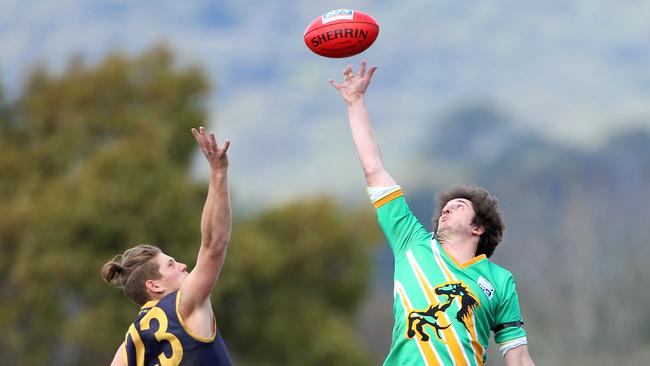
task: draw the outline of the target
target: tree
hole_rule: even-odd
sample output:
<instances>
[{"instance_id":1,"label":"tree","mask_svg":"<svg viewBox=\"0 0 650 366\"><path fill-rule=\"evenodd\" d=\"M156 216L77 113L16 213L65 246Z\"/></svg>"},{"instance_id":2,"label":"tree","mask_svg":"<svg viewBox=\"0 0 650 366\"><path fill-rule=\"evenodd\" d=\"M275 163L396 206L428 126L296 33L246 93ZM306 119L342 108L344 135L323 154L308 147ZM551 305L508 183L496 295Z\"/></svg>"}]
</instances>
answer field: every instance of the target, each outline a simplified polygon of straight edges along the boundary
<instances>
[{"instance_id":1,"label":"tree","mask_svg":"<svg viewBox=\"0 0 650 366\"><path fill-rule=\"evenodd\" d=\"M346 212L324 196L303 202L295 202L260 214L235 226L226 264L216 291L217 297L216 308L221 320L217 320L229 344L239 356L238 365L357 365L370 364L370 359L362 341L354 335L355 311L364 295L371 272L370 247L379 240L379 230L371 210L365 207L358 211Z\"/></svg>"},{"instance_id":2,"label":"tree","mask_svg":"<svg viewBox=\"0 0 650 366\"><path fill-rule=\"evenodd\" d=\"M195 144L189 129L206 121L205 101L209 88L205 75L197 68L177 68L172 53L164 47L157 47L135 58L113 53L96 66L88 66L79 58L72 59L66 71L55 76L42 65L30 76L20 97L0 108L0 198L2 205L0 212L0 323L5 335L0 341L0 354L7 365L83 365L108 363L136 314L138 307L100 280L99 269L111 256L139 243L153 243L193 267L200 239L199 221L208 184L191 179L190 163ZM367 228L376 229L369 216L345 211L324 198L290 205L236 221L233 241L223 274L214 294L219 326L236 360L250 364L314 365L318 364L359 365L368 361L354 334L353 317L369 275L368 245L376 240Z\"/></svg>"},{"instance_id":3,"label":"tree","mask_svg":"<svg viewBox=\"0 0 650 366\"><path fill-rule=\"evenodd\" d=\"M65 72L57 76L40 67L29 79L21 96L9 106L9 111L0 128L0 168L3 172L0 195L3 205L0 215L0 240L3 274L0 279L1 323L8 336L0 341L0 352L7 364L93 364L108 359L119 343L136 309L117 291L112 290L99 280L98 269L111 255L137 243L152 242L184 258L195 251L199 241L198 224L203 201L202 190L188 175L188 167L195 144L189 130L206 119L203 101L209 88L203 73L195 68L177 69L170 51L161 46L133 59L114 53L94 68L87 67L78 59L73 60Z\"/></svg>"}]
</instances>

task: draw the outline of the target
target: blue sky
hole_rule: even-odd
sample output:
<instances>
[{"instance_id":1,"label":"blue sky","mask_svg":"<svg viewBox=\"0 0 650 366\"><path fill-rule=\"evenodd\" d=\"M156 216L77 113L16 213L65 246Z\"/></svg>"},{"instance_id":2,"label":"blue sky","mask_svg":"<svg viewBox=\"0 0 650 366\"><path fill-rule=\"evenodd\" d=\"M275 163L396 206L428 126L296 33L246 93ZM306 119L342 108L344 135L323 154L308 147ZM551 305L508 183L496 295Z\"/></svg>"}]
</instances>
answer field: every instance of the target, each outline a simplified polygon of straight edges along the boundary
<instances>
[{"instance_id":1,"label":"blue sky","mask_svg":"<svg viewBox=\"0 0 650 366\"><path fill-rule=\"evenodd\" d=\"M380 141L391 139L383 145L388 162L401 169L401 160L418 158L402 147L411 145L431 122L457 106L478 100L493 102L511 116L518 126L552 139L587 145L597 143L616 131L634 126L650 127L650 35L650 2L637 0L614 2L586 0L560 1L410 1L396 2L324 1L149 1L44 0L36 1L0 0L0 76L10 95L16 94L30 66L42 61L59 70L73 53L81 54L93 63L115 48L136 54L163 39L178 53L182 63L201 64L216 85L210 122L221 134L233 139L233 163L241 165L241 173L233 174L243 195L257 201L264 195L250 177L257 176L278 192L279 199L331 188L342 194L362 183L345 124L345 107L325 80L338 76L347 62L357 64L363 57L380 67L369 93L369 104ZM327 59L309 53L301 38L307 23L322 13L342 7L364 10L379 20L381 31L376 43L362 55L343 60ZM283 191L276 175L300 170L295 182L300 188ZM267 146L277 152L260 167L261 152L254 147ZM344 147L332 151L332 141L343 141Z\"/></svg>"}]
</instances>

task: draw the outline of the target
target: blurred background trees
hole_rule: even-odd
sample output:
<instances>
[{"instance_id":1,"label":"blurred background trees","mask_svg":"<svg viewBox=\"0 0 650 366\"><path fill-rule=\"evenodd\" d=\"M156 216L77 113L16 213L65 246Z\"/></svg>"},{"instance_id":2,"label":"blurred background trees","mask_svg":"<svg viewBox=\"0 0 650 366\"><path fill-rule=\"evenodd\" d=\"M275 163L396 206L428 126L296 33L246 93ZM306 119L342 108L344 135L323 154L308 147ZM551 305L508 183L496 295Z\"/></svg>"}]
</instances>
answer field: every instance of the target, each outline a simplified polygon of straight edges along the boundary
<instances>
[{"instance_id":1,"label":"blurred background trees","mask_svg":"<svg viewBox=\"0 0 650 366\"><path fill-rule=\"evenodd\" d=\"M97 279L98 267L112 255L133 243L154 242L172 252L197 241L196 225L202 201L201 188L191 181L187 173L194 146L191 138L185 138L190 128L205 117L200 101L209 89L201 72L195 69L174 70L172 54L163 49L155 49L133 60L115 53L95 67L88 68L76 58L62 75L52 75L42 66L32 74L22 95L8 107L8 116L3 122L0 140L0 157L2 208L0 231L3 263L2 292L3 327L10 336L0 341L0 352L9 364L89 364L93 360L106 359L109 345L112 349L135 310L115 291L108 289Z\"/></svg>"},{"instance_id":2,"label":"blurred background trees","mask_svg":"<svg viewBox=\"0 0 650 366\"><path fill-rule=\"evenodd\" d=\"M352 211L344 210L327 197L318 197L272 209L236 223L225 269L215 292L216 296L215 306L221 315L221 328L230 346L237 352L242 364L261 365L358 365L372 364L372 359L363 339L355 331L357 308L366 295L366 289L372 273L372 247L379 241L380 233L370 210Z\"/></svg>"},{"instance_id":3,"label":"blurred background trees","mask_svg":"<svg viewBox=\"0 0 650 366\"><path fill-rule=\"evenodd\" d=\"M206 102L211 89L202 70L191 66L179 67L171 50L158 46L137 57L114 53L92 66L74 57L63 72L53 73L43 66L34 69L17 98L0 98L0 326L5 332L0 344L3 365L76 365L103 364L109 362L138 308L119 292L100 281L98 270L112 256L137 243L155 243L192 267L199 241L199 221L207 186L193 170L195 143L188 130L207 119ZM421 222L429 224L435 191L450 184L474 181L499 196L508 226L505 238L492 259L515 273L532 354L538 364L607 365L622 361L640 365L650 354L650 298L644 289L650 285L649 252L645 230L650 220L650 134L642 129L626 131L586 150L553 143L516 128L504 107L479 102L460 106L430 123L432 131L422 131L409 148L418 150L419 161L405 161L396 169L410 174L396 176ZM212 297L220 329L238 365L360 365L381 363L388 349L392 322L392 261L369 204L341 203L328 196L308 197L240 214L237 187L233 186L234 232L224 271ZM331 150L345 150L340 140L327 140ZM503 363L493 346L489 364ZM230 154L260 154L240 151L235 140ZM302 172L283 176L289 186ZM219 126L210 126L222 140ZM260 178L259 190L267 188Z\"/></svg>"},{"instance_id":4,"label":"blurred background trees","mask_svg":"<svg viewBox=\"0 0 650 366\"><path fill-rule=\"evenodd\" d=\"M158 46L141 56L129 57L115 53L96 66L87 66L79 59L73 59L64 73L55 76L42 66L32 73L21 96L2 108L0 116L0 200L0 238L2 275L0 279L0 324L6 335L0 342L3 365L81 365L109 363L138 307L99 279L99 267L111 257L138 243L153 243L192 266L200 242L199 221L208 186L192 178L191 165L195 144L189 129L205 122L205 98L210 89L203 72L193 67L178 68L170 51ZM345 211L325 197L295 204L236 221L234 238L228 260L215 294L219 324L238 364L264 364L264 360L286 365L312 365L332 363L359 365L369 362L367 350L358 347L352 319L370 273L369 249L378 236L367 228L371 215Z\"/></svg>"}]
</instances>

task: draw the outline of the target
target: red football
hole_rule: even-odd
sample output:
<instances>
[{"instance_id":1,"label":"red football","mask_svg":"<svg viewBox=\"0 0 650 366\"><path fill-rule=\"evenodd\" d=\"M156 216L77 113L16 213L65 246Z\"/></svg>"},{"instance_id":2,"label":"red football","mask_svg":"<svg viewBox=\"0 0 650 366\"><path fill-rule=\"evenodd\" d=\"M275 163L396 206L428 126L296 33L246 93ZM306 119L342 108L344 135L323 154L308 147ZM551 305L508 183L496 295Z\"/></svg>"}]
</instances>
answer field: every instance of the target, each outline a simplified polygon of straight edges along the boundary
<instances>
[{"instance_id":1,"label":"red football","mask_svg":"<svg viewBox=\"0 0 650 366\"><path fill-rule=\"evenodd\" d=\"M317 54L326 57L339 58L352 56L362 52L371 46L377 37L379 32L378 22L369 15L359 11L348 9L337 9L329 12L317 18L309 24L304 33L304 40L308 48Z\"/></svg>"}]
</instances>

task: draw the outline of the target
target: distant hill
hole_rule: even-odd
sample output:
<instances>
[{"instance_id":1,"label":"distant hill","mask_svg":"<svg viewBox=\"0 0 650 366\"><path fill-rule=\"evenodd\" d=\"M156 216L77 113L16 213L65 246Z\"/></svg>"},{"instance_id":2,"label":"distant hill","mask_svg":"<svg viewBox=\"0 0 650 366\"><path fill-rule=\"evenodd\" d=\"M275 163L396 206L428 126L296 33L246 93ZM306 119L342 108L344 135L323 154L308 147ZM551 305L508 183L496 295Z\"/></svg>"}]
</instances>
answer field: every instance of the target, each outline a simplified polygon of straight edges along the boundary
<instances>
[{"instance_id":1,"label":"distant hill","mask_svg":"<svg viewBox=\"0 0 650 366\"><path fill-rule=\"evenodd\" d=\"M160 41L166 42L181 56L184 63L196 63L207 71L215 87L210 123L232 140L233 182L239 204L251 210L315 193L333 193L344 199L353 199L363 184L346 125L344 104L327 83L329 77L337 78L347 62L356 66L363 57L380 67L368 95L369 105L386 156L395 172L410 177L403 161L421 160L420 152L409 148L419 142L432 120L442 120L449 109L461 110L478 98L492 101L510 116L513 127L549 141L560 141L569 145L592 146L607 139L608 135L638 127L649 128L650 48L646 47L650 24L647 20L648 6L637 2L609 2L596 5L591 0L576 0L568 2L510 1L436 2L417 0L397 4L385 1L344 3L320 0L306 2L200 1L180 5L171 1L154 5L148 2L106 2L69 0L63 8L58 1L46 0L27 5L17 0L4 0L0 5L3 30L0 34L0 80L8 86L8 96L16 95L25 75L37 62L44 62L61 71L70 55L78 53L95 63L113 49L136 54ZM307 24L318 15L341 6L357 8L374 16L382 27L376 43L362 55L346 59L328 59L311 54L301 38ZM487 158L493 154L480 145Z\"/></svg>"}]
</instances>

